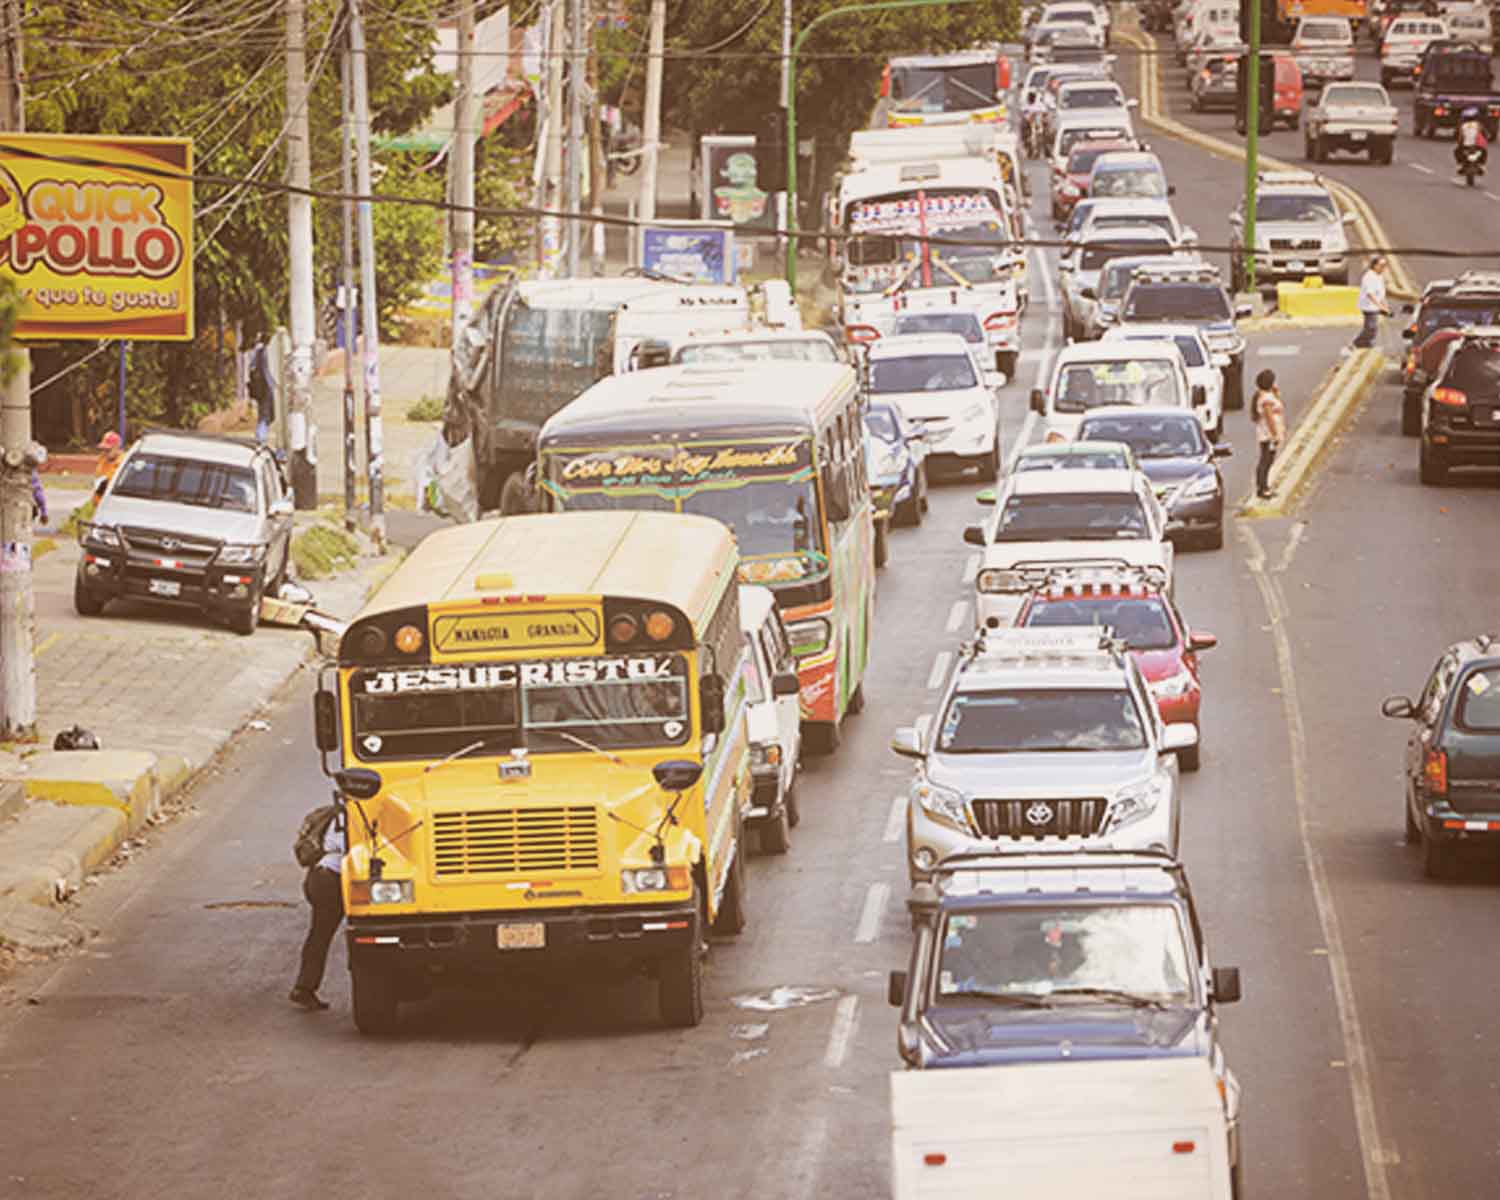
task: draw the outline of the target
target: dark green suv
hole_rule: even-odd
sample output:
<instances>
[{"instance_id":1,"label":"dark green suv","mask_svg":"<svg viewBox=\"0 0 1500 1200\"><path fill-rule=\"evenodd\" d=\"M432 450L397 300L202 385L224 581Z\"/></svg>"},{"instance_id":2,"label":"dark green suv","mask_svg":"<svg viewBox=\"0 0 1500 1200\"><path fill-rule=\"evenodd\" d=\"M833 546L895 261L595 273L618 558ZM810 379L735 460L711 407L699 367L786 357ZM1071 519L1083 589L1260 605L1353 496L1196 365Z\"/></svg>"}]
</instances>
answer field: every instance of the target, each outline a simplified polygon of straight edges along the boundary
<instances>
[{"instance_id":1,"label":"dark green suv","mask_svg":"<svg viewBox=\"0 0 1500 1200\"><path fill-rule=\"evenodd\" d=\"M1405 830L1407 842L1422 843L1425 873L1432 878L1449 878L1456 872L1458 855L1465 844L1496 844L1500 829L1500 636L1484 635L1450 646L1439 659L1417 701L1394 695L1382 702L1383 715L1413 721L1405 752L1404 779Z\"/></svg>"}]
</instances>

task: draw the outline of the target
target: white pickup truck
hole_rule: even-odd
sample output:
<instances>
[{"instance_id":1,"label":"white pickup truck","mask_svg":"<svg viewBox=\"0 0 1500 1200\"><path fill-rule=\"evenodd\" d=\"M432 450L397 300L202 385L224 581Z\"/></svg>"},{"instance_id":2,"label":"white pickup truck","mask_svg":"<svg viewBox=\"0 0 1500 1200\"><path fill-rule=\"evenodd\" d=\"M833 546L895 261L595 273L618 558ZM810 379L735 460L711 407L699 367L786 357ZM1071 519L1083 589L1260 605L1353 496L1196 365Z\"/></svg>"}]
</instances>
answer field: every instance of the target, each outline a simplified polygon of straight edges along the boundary
<instances>
[{"instance_id":1,"label":"white pickup truck","mask_svg":"<svg viewBox=\"0 0 1500 1200\"><path fill-rule=\"evenodd\" d=\"M1181 1057L1018 1064L975 1068L893 1072L891 1076L892 1200L1053 1200L1104 1196L1111 1200L1237 1200L1236 1172L1231 1169L1227 1120L1212 1067L1204 1058Z\"/></svg>"}]
</instances>

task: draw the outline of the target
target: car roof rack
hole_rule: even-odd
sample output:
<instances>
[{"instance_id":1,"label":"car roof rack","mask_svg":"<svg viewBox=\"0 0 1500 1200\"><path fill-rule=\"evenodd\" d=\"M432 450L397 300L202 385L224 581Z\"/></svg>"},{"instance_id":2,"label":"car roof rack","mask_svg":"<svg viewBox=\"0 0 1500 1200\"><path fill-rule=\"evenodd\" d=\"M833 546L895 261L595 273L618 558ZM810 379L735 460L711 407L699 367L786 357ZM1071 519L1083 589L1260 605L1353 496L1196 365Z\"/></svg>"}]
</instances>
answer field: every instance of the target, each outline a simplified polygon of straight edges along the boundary
<instances>
[{"instance_id":1,"label":"car roof rack","mask_svg":"<svg viewBox=\"0 0 1500 1200\"><path fill-rule=\"evenodd\" d=\"M962 850L946 855L929 870L935 880L965 871L1005 873L1076 870L1080 868L1121 867L1155 868L1182 877L1184 872L1182 861L1163 849L1119 848L1095 844L1091 846L1067 847L1042 846L1020 852L988 850Z\"/></svg>"},{"instance_id":2,"label":"car roof rack","mask_svg":"<svg viewBox=\"0 0 1500 1200\"><path fill-rule=\"evenodd\" d=\"M1088 625L1026 628L982 629L973 640L964 645L964 663L1004 661L1007 665L1039 667L1057 667L1095 661L1101 653L1106 654L1117 664L1121 664L1127 649L1125 642L1116 636L1111 628Z\"/></svg>"},{"instance_id":3,"label":"car roof rack","mask_svg":"<svg viewBox=\"0 0 1500 1200\"><path fill-rule=\"evenodd\" d=\"M1257 181L1260 186L1313 185L1326 186L1324 178L1314 172L1299 170L1276 170L1262 170L1257 173Z\"/></svg>"},{"instance_id":4,"label":"car roof rack","mask_svg":"<svg viewBox=\"0 0 1500 1200\"><path fill-rule=\"evenodd\" d=\"M1166 569L1158 564L1094 565L1061 564L1048 571L1043 581L1032 590L1063 589L1098 589L1102 587L1135 587L1147 590L1162 591L1167 585L1168 579Z\"/></svg>"},{"instance_id":5,"label":"car roof rack","mask_svg":"<svg viewBox=\"0 0 1500 1200\"><path fill-rule=\"evenodd\" d=\"M1447 296L1454 297L1479 293L1487 293L1500 292L1500 271L1486 270L1469 270L1463 272L1454 279L1446 293Z\"/></svg>"},{"instance_id":6,"label":"car roof rack","mask_svg":"<svg viewBox=\"0 0 1500 1200\"><path fill-rule=\"evenodd\" d=\"M1135 268L1133 275L1137 280L1149 276L1149 282L1209 282L1220 283L1222 278L1219 268L1215 265L1207 262L1187 263L1179 261L1146 262ZM1165 259L1171 256L1160 256Z\"/></svg>"}]
</instances>

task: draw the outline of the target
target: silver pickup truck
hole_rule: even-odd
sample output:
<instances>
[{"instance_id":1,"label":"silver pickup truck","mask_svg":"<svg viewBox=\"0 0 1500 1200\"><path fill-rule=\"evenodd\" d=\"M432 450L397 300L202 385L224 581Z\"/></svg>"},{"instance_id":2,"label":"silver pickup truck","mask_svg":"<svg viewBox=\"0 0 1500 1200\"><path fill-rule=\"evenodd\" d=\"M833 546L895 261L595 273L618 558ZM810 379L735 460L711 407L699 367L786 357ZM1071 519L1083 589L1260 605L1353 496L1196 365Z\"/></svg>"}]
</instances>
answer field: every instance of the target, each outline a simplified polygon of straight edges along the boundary
<instances>
[{"instance_id":1,"label":"silver pickup truck","mask_svg":"<svg viewBox=\"0 0 1500 1200\"><path fill-rule=\"evenodd\" d=\"M1316 104L1306 111L1304 126L1305 157L1314 162L1324 161L1332 151L1342 151L1367 154L1373 163L1388 164L1393 161L1398 114L1384 87L1378 84L1362 82L1343 82L1326 85Z\"/></svg>"}]
</instances>

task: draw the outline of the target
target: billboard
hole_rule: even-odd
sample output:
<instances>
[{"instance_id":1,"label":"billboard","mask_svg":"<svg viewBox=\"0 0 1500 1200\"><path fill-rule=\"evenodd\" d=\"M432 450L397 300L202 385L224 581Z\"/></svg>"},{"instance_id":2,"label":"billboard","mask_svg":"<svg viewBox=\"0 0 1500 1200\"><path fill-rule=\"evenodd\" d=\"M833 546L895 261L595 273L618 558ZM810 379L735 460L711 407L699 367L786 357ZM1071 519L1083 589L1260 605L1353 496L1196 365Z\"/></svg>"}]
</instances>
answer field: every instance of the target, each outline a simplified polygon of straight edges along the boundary
<instances>
[{"instance_id":1,"label":"billboard","mask_svg":"<svg viewBox=\"0 0 1500 1200\"><path fill-rule=\"evenodd\" d=\"M19 339L48 340L70 339L187 340L193 337L193 210L191 141L183 139L107 136L0 133L0 272L13 280L22 298L14 336Z\"/></svg>"},{"instance_id":2,"label":"billboard","mask_svg":"<svg viewBox=\"0 0 1500 1200\"><path fill-rule=\"evenodd\" d=\"M738 263L733 229L709 223L677 222L669 225L641 226L640 262L643 267L682 282L709 284L733 284L736 280Z\"/></svg>"}]
</instances>

